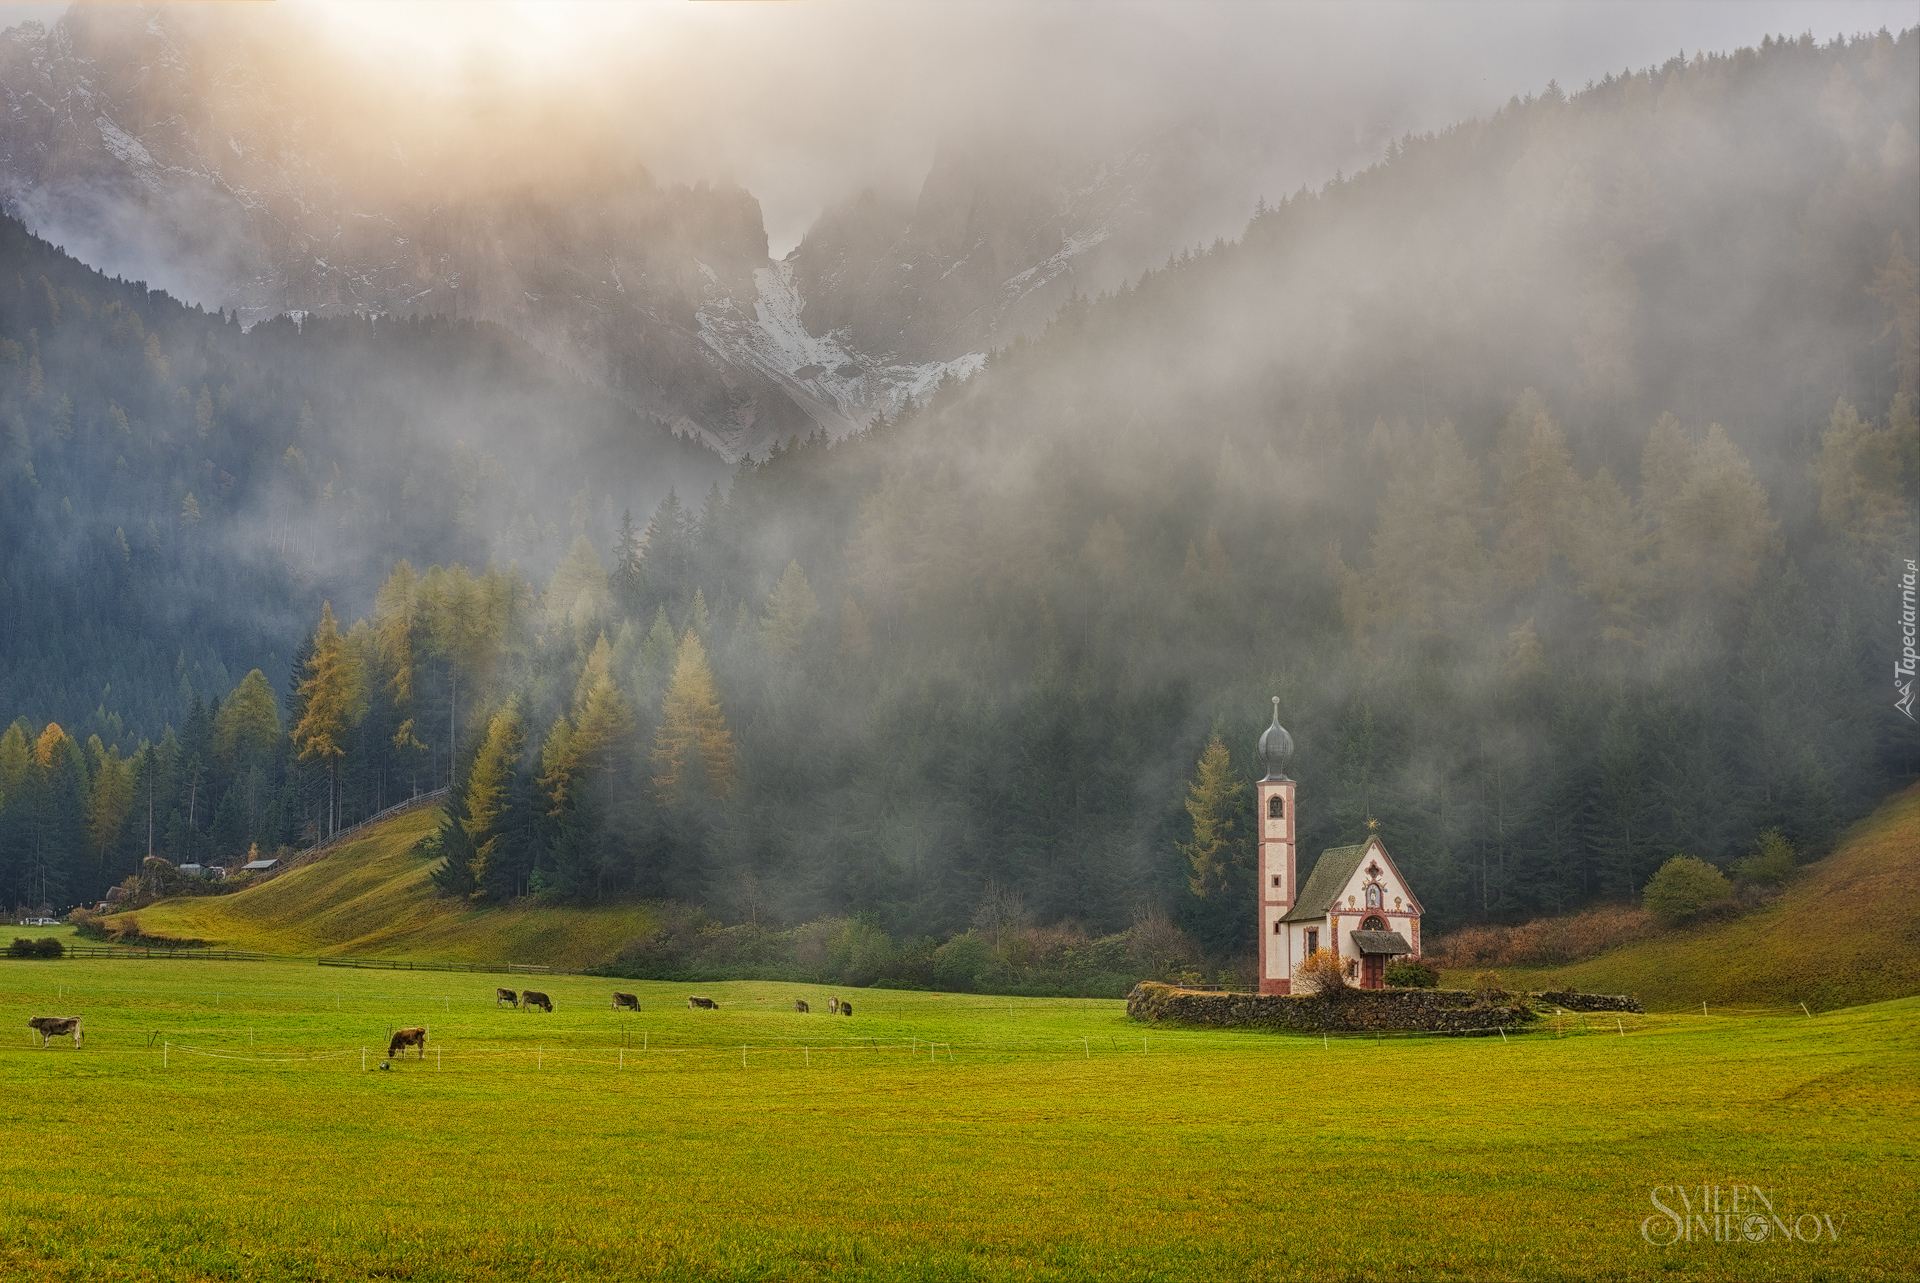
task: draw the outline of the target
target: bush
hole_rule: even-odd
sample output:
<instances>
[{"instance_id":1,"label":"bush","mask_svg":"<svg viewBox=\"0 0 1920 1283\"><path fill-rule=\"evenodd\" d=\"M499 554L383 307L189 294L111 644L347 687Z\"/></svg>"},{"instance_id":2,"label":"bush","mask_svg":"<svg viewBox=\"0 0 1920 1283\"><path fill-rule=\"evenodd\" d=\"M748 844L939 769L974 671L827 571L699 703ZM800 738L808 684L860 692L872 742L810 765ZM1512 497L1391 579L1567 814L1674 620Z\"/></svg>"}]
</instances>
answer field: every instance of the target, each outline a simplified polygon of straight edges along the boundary
<instances>
[{"instance_id":1,"label":"bush","mask_svg":"<svg viewBox=\"0 0 1920 1283\"><path fill-rule=\"evenodd\" d=\"M1293 974L1294 990L1301 993L1333 996L1347 991L1348 985L1344 962L1329 949L1321 948L1316 950L1300 963Z\"/></svg>"},{"instance_id":2,"label":"bush","mask_svg":"<svg viewBox=\"0 0 1920 1283\"><path fill-rule=\"evenodd\" d=\"M11 958L30 958L38 956L35 944L32 940L22 937L14 937L7 950L7 956Z\"/></svg>"},{"instance_id":3,"label":"bush","mask_svg":"<svg viewBox=\"0 0 1920 1283\"><path fill-rule=\"evenodd\" d=\"M1707 906L1729 898L1733 889L1721 871L1697 857L1682 855L1668 860L1655 874L1643 891L1643 905L1659 923L1670 926L1691 918Z\"/></svg>"},{"instance_id":4,"label":"bush","mask_svg":"<svg viewBox=\"0 0 1920 1283\"><path fill-rule=\"evenodd\" d=\"M961 991L978 989L990 978L993 964L992 952L984 939L970 930L952 938L933 953L933 974L938 983L947 988Z\"/></svg>"},{"instance_id":5,"label":"bush","mask_svg":"<svg viewBox=\"0 0 1920 1283\"><path fill-rule=\"evenodd\" d=\"M1385 981L1389 987L1433 989L1439 987L1440 977L1437 970L1417 960L1397 958L1388 964L1385 970Z\"/></svg>"},{"instance_id":6,"label":"bush","mask_svg":"<svg viewBox=\"0 0 1920 1283\"><path fill-rule=\"evenodd\" d=\"M58 938L46 937L33 942L36 956L43 958L61 958L64 954L64 945Z\"/></svg>"},{"instance_id":7,"label":"bush","mask_svg":"<svg viewBox=\"0 0 1920 1283\"><path fill-rule=\"evenodd\" d=\"M1473 992L1475 1000L1479 1005L1488 1006L1507 995L1496 972L1488 971L1480 973L1475 979Z\"/></svg>"},{"instance_id":8,"label":"bush","mask_svg":"<svg viewBox=\"0 0 1920 1283\"><path fill-rule=\"evenodd\" d=\"M1791 842L1777 829L1769 829L1758 837L1754 853L1736 862L1733 867L1736 874L1742 881L1762 885L1775 885L1785 880L1797 866L1797 855Z\"/></svg>"}]
</instances>

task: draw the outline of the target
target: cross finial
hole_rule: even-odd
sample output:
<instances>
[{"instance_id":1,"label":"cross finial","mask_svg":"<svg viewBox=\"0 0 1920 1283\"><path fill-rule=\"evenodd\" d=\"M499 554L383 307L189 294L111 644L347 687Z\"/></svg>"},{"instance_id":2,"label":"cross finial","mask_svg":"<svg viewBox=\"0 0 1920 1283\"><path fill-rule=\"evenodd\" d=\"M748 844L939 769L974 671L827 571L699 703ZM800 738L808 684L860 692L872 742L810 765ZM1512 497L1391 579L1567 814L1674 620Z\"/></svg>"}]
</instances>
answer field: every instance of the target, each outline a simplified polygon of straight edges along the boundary
<instances>
[{"instance_id":1,"label":"cross finial","mask_svg":"<svg viewBox=\"0 0 1920 1283\"><path fill-rule=\"evenodd\" d=\"M1377 819L1370 816L1366 822L1367 826L1370 831L1376 831L1378 827L1378 823Z\"/></svg>"},{"instance_id":2,"label":"cross finial","mask_svg":"<svg viewBox=\"0 0 1920 1283\"><path fill-rule=\"evenodd\" d=\"M1277 721L1278 711L1280 700L1278 696L1272 696L1271 700L1274 710L1274 716Z\"/></svg>"}]
</instances>

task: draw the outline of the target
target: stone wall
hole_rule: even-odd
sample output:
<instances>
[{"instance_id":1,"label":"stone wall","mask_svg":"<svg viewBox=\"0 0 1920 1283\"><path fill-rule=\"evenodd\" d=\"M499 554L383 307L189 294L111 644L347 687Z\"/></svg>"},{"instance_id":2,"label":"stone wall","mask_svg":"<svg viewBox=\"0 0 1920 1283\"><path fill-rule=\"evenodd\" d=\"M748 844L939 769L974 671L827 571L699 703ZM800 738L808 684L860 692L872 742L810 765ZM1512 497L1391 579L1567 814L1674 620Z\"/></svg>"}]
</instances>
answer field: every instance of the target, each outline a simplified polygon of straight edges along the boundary
<instances>
[{"instance_id":1,"label":"stone wall","mask_svg":"<svg viewBox=\"0 0 1920 1283\"><path fill-rule=\"evenodd\" d=\"M1156 982L1141 982L1128 997L1128 1017L1146 1023L1173 1023L1211 1027L1260 1028L1306 1032L1485 1032L1516 1027L1537 1017L1524 1007L1476 1005L1474 994L1460 990L1389 989L1379 990L1350 989L1331 995L1266 995L1194 991Z\"/></svg>"},{"instance_id":2,"label":"stone wall","mask_svg":"<svg viewBox=\"0 0 1920 1283\"><path fill-rule=\"evenodd\" d=\"M1572 991L1549 991L1532 995L1539 1002L1572 1011L1643 1013L1643 1006L1637 998L1621 995L1585 994Z\"/></svg>"}]
</instances>

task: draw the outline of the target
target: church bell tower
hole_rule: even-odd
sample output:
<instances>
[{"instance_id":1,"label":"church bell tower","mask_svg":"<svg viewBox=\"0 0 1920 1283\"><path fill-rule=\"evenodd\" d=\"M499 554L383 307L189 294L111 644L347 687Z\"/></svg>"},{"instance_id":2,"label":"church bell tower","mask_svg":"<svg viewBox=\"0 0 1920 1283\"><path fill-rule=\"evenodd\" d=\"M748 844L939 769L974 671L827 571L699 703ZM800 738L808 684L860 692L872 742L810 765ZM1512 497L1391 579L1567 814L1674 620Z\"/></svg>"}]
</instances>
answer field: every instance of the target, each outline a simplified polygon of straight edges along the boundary
<instances>
[{"instance_id":1,"label":"church bell tower","mask_svg":"<svg viewBox=\"0 0 1920 1283\"><path fill-rule=\"evenodd\" d=\"M1273 697L1273 721L1258 741L1258 753L1266 774L1256 785L1260 922L1259 989L1260 994L1289 994L1292 972L1301 959L1291 957L1290 938L1283 921L1296 900L1295 783L1284 772L1295 747L1291 735L1279 724L1279 697Z\"/></svg>"}]
</instances>

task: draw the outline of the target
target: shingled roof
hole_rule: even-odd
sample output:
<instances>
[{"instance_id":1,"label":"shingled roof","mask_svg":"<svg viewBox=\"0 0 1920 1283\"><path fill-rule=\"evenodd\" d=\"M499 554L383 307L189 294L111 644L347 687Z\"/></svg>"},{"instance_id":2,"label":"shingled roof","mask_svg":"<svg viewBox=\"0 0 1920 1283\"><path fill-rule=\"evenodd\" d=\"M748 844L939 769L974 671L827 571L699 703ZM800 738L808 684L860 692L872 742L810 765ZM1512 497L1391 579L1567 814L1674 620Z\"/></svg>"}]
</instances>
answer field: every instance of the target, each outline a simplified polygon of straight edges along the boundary
<instances>
[{"instance_id":1,"label":"shingled roof","mask_svg":"<svg viewBox=\"0 0 1920 1283\"><path fill-rule=\"evenodd\" d=\"M1366 854L1370 842L1357 845L1330 849L1323 852L1294 905L1282 921L1308 921L1324 918Z\"/></svg>"},{"instance_id":2,"label":"shingled roof","mask_svg":"<svg viewBox=\"0 0 1920 1283\"><path fill-rule=\"evenodd\" d=\"M1411 946L1398 931L1357 930L1350 933L1359 951L1362 955L1378 954L1399 955L1412 953Z\"/></svg>"}]
</instances>

